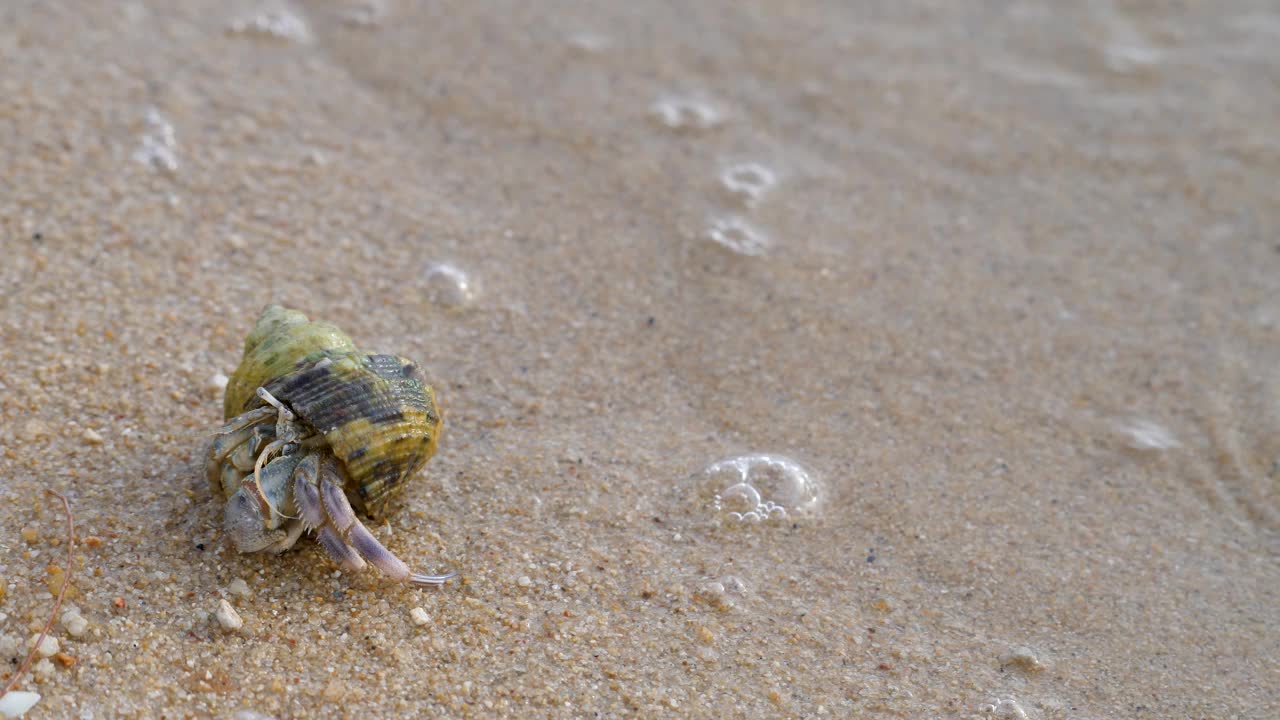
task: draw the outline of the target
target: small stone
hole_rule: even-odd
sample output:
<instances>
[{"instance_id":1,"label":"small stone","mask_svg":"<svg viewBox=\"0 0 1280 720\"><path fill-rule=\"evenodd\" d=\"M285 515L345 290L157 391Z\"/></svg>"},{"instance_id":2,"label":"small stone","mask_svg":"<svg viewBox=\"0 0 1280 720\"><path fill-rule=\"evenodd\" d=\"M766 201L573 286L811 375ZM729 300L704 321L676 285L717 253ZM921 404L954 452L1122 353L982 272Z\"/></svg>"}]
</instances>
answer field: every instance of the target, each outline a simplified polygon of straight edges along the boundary
<instances>
[{"instance_id":1,"label":"small stone","mask_svg":"<svg viewBox=\"0 0 1280 720\"><path fill-rule=\"evenodd\" d=\"M725 586L720 582L712 581L702 585L694 594L694 599L705 604L714 609L721 611L726 611L734 608L735 602L726 591Z\"/></svg>"},{"instance_id":2,"label":"small stone","mask_svg":"<svg viewBox=\"0 0 1280 720\"><path fill-rule=\"evenodd\" d=\"M39 661L34 665L32 670L33 674L37 679L44 680L50 679L55 673L56 669L52 662L47 658Z\"/></svg>"},{"instance_id":3,"label":"small stone","mask_svg":"<svg viewBox=\"0 0 1280 720\"><path fill-rule=\"evenodd\" d=\"M227 592L232 595L238 597L245 598L249 597L251 593L248 584L243 579L237 578L230 583L227 588Z\"/></svg>"},{"instance_id":4,"label":"small stone","mask_svg":"<svg viewBox=\"0 0 1280 720\"><path fill-rule=\"evenodd\" d=\"M72 608L63 612L60 619L61 624L72 637L82 637L86 631L88 626L88 621L82 616L77 608Z\"/></svg>"},{"instance_id":5,"label":"small stone","mask_svg":"<svg viewBox=\"0 0 1280 720\"><path fill-rule=\"evenodd\" d=\"M325 700L332 702L337 702L343 700L346 696L346 689L342 683L335 677L327 685L323 691L322 695Z\"/></svg>"},{"instance_id":6,"label":"small stone","mask_svg":"<svg viewBox=\"0 0 1280 720\"><path fill-rule=\"evenodd\" d=\"M31 526L24 526L20 532L22 539L28 544L33 544L37 542L39 538L39 531L35 528Z\"/></svg>"},{"instance_id":7,"label":"small stone","mask_svg":"<svg viewBox=\"0 0 1280 720\"><path fill-rule=\"evenodd\" d=\"M77 638L83 637L87 630L88 626L88 620L78 615L68 621L64 622L64 626L70 636Z\"/></svg>"},{"instance_id":8,"label":"small stone","mask_svg":"<svg viewBox=\"0 0 1280 720\"><path fill-rule=\"evenodd\" d=\"M223 629L230 632L239 630L243 625L243 620L232 606L225 599L219 600L219 606L215 614L218 622Z\"/></svg>"},{"instance_id":9,"label":"small stone","mask_svg":"<svg viewBox=\"0 0 1280 720\"><path fill-rule=\"evenodd\" d=\"M102 435L92 429L86 429L82 435L83 440L90 445L99 445L103 443L104 439Z\"/></svg>"},{"instance_id":10,"label":"small stone","mask_svg":"<svg viewBox=\"0 0 1280 720\"><path fill-rule=\"evenodd\" d=\"M232 233L228 235L227 240L228 244L235 250L242 250L247 247L247 243L244 237L237 233Z\"/></svg>"},{"instance_id":11,"label":"small stone","mask_svg":"<svg viewBox=\"0 0 1280 720\"><path fill-rule=\"evenodd\" d=\"M20 436L23 440L32 441L40 439L48 435L48 428L46 424L40 420L36 419L32 419L24 423Z\"/></svg>"},{"instance_id":12,"label":"small stone","mask_svg":"<svg viewBox=\"0 0 1280 720\"><path fill-rule=\"evenodd\" d=\"M216 373L210 377L207 383L207 388L214 393L219 392L225 389L229 382L229 377L221 373Z\"/></svg>"},{"instance_id":13,"label":"small stone","mask_svg":"<svg viewBox=\"0 0 1280 720\"><path fill-rule=\"evenodd\" d=\"M103 543L102 537L94 536L88 536L81 539L81 544L88 548L93 549L100 547Z\"/></svg>"},{"instance_id":14,"label":"small stone","mask_svg":"<svg viewBox=\"0 0 1280 720\"><path fill-rule=\"evenodd\" d=\"M1025 646L1017 646L1001 655L1000 662L1002 669L1011 667L1027 673L1034 673L1044 670L1044 665L1034 650Z\"/></svg>"},{"instance_id":15,"label":"small stone","mask_svg":"<svg viewBox=\"0 0 1280 720\"><path fill-rule=\"evenodd\" d=\"M421 627L428 625L431 621L430 617L422 607L415 607L410 612L411 619L414 624Z\"/></svg>"},{"instance_id":16,"label":"small stone","mask_svg":"<svg viewBox=\"0 0 1280 720\"><path fill-rule=\"evenodd\" d=\"M18 652L20 641L19 637L11 635L0 636L0 656L10 657L15 656Z\"/></svg>"},{"instance_id":17,"label":"small stone","mask_svg":"<svg viewBox=\"0 0 1280 720\"><path fill-rule=\"evenodd\" d=\"M37 655L42 658L51 657L61 650L58 640L50 635L46 635L37 650ZM36 646L36 643L39 638L39 632L30 638L27 643L28 650Z\"/></svg>"},{"instance_id":18,"label":"small stone","mask_svg":"<svg viewBox=\"0 0 1280 720\"><path fill-rule=\"evenodd\" d=\"M52 564L47 566L46 570L48 574L47 576L46 583L50 593L56 596L62 591L63 586L66 581L66 573L61 566ZM67 587L66 597L76 597L80 594L73 584Z\"/></svg>"},{"instance_id":19,"label":"small stone","mask_svg":"<svg viewBox=\"0 0 1280 720\"><path fill-rule=\"evenodd\" d=\"M22 716L41 699L41 695L33 692L19 691L9 691L0 698L0 717L9 718L18 718Z\"/></svg>"},{"instance_id":20,"label":"small stone","mask_svg":"<svg viewBox=\"0 0 1280 720\"><path fill-rule=\"evenodd\" d=\"M69 668L75 665L77 659L76 657L63 652L59 652L54 655L54 659L56 660L65 667Z\"/></svg>"},{"instance_id":21,"label":"small stone","mask_svg":"<svg viewBox=\"0 0 1280 720\"><path fill-rule=\"evenodd\" d=\"M527 576L520 576L517 581L517 584L521 587L530 587L532 584L532 580Z\"/></svg>"},{"instance_id":22,"label":"small stone","mask_svg":"<svg viewBox=\"0 0 1280 720\"><path fill-rule=\"evenodd\" d=\"M697 631L698 639L705 644L711 644L714 640L714 635L706 626L700 626Z\"/></svg>"}]
</instances>

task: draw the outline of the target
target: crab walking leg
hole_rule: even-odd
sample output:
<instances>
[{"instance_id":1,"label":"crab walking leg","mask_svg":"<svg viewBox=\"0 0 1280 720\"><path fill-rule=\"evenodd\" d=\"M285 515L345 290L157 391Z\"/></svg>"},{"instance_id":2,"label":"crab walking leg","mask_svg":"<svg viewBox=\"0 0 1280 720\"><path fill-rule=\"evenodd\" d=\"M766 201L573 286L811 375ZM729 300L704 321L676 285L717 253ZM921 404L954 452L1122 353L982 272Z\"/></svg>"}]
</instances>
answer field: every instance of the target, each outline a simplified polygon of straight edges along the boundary
<instances>
[{"instance_id":1,"label":"crab walking leg","mask_svg":"<svg viewBox=\"0 0 1280 720\"><path fill-rule=\"evenodd\" d=\"M308 452L295 469L292 477L294 502L298 509L300 517L299 526L308 529L319 528L316 539L329 556L344 568L353 571L360 571L367 565L362 557L342 539L339 533L331 526L326 523L326 515L318 488L320 465L320 453Z\"/></svg>"},{"instance_id":2,"label":"crab walking leg","mask_svg":"<svg viewBox=\"0 0 1280 720\"><path fill-rule=\"evenodd\" d=\"M206 463L206 471L210 484L214 487L221 487L221 466L224 460L244 444L252 441L255 428L258 424L275 416L277 412L271 408L258 408L235 417L217 431L217 437L210 443Z\"/></svg>"},{"instance_id":3,"label":"crab walking leg","mask_svg":"<svg viewBox=\"0 0 1280 720\"><path fill-rule=\"evenodd\" d=\"M319 453L311 452L304 457L293 473L294 493L294 501L299 511L300 517L307 529L313 529L325 525L325 510L317 487L319 472Z\"/></svg>"},{"instance_id":4,"label":"crab walking leg","mask_svg":"<svg viewBox=\"0 0 1280 720\"><path fill-rule=\"evenodd\" d=\"M252 471L256 464L256 457L254 453L256 441L256 438L251 438L237 447L227 456L225 461L241 473L246 473Z\"/></svg>"},{"instance_id":5,"label":"crab walking leg","mask_svg":"<svg viewBox=\"0 0 1280 720\"><path fill-rule=\"evenodd\" d=\"M406 580L410 574L408 567L377 541L356 517L342 489L332 481L332 469L327 467L322 470L320 495L333 528L365 558L381 571L398 580Z\"/></svg>"},{"instance_id":6,"label":"crab walking leg","mask_svg":"<svg viewBox=\"0 0 1280 720\"><path fill-rule=\"evenodd\" d=\"M326 464L321 470L320 495L331 526L370 563L392 578L421 586L442 584L456 574L436 576L411 573L409 567L378 541L355 515L345 495L334 479L339 477L331 465Z\"/></svg>"},{"instance_id":7,"label":"crab walking leg","mask_svg":"<svg viewBox=\"0 0 1280 720\"><path fill-rule=\"evenodd\" d=\"M251 430L243 430L231 435L226 435L216 438L210 445L206 462L206 474L211 487L221 489L225 492L227 488L222 481L225 469L224 461L242 447L252 442Z\"/></svg>"},{"instance_id":8,"label":"crab walking leg","mask_svg":"<svg viewBox=\"0 0 1280 720\"><path fill-rule=\"evenodd\" d=\"M322 526L317 534L317 540L329 555L345 569L356 571L362 570L367 564L357 552L343 541L336 531L330 525Z\"/></svg>"},{"instance_id":9,"label":"crab walking leg","mask_svg":"<svg viewBox=\"0 0 1280 720\"><path fill-rule=\"evenodd\" d=\"M259 407L241 414L231 419L216 431L220 434L226 434L238 431L255 425L264 420L278 416L278 411L272 408L264 407Z\"/></svg>"}]
</instances>

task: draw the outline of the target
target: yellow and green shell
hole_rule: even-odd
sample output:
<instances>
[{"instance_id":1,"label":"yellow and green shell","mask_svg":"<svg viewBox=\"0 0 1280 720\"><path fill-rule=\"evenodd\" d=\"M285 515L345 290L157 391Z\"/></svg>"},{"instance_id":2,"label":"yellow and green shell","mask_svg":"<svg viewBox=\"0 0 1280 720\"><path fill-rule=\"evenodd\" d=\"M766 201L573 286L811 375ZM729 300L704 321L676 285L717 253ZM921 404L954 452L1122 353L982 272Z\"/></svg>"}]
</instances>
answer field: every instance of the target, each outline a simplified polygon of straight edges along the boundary
<instances>
[{"instance_id":1,"label":"yellow and green shell","mask_svg":"<svg viewBox=\"0 0 1280 720\"><path fill-rule=\"evenodd\" d=\"M362 353L348 336L331 323L310 321L303 313L274 305L266 307L246 340L242 361L227 383L223 413L227 420L266 404L256 392L263 387L317 433L346 468L346 493L356 507L377 515L385 504L434 454L442 423L432 388L422 381L415 363L395 355Z\"/></svg>"}]
</instances>

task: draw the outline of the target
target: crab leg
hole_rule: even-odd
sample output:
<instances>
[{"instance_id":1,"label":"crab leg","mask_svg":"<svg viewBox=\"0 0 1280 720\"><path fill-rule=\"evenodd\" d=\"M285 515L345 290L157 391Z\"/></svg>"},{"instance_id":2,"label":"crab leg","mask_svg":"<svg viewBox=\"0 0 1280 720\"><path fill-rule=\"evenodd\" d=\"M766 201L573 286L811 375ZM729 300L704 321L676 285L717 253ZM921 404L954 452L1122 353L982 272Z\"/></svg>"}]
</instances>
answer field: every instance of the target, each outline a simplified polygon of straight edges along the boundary
<instances>
[{"instance_id":1,"label":"crab leg","mask_svg":"<svg viewBox=\"0 0 1280 720\"><path fill-rule=\"evenodd\" d=\"M344 542L335 530L330 525L322 526L317 534L317 540L325 550L332 558L346 569L354 571L362 570L366 566L365 562L355 550Z\"/></svg>"},{"instance_id":2,"label":"crab leg","mask_svg":"<svg viewBox=\"0 0 1280 720\"><path fill-rule=\"evenodd\" d=\"M319 470L319 453L312 452L306 454L295 470L293 475L294 489L294 501L298 508L302 523L309 529L317 528L325 525L325 510L317 486Z\"/></svg>"},{"instance_id":3,"label":"crab leg","mask_svg":"<svg viewBox=\"0 0 1280 720\"><path fill-rule=\"evenodd\" d=\"M220 435L238 431L242 429L250 427L264 420L272 417L278 414L277 410L264 407L259 407L241 414L232 418L217 431Z\"/></svg>"},{"instance_id":4,"label":"crab leg","mask_svg":"<svg viewBox=\"0 0 1280 720\"><path fill-rule=\"evenodd\" d=\"M308 452L293 472L293 495L300 517L299 525L308 529L318 529L317 540L331 558L347 570L357 571L362 569L367 565L355 550L346 544L335 529L327 524L324 506L317 486L320 467L320 454L316 452Z\"/></svg>"},{"instance_id":5,"label":"crab leg","mask_svg":"<svg viewBox=\"0 0 1280 720\"><path fill-rule=\"evenodd\" d=\"M355 515L342 489L334 480L341 478L331 465L327 464L321 468L320 497L330 523L320 533L332 528L337 531L338 537L342 538L362 556L381 571L396 580L407 581L414 585L425 586L440 585L457 574L429 575L412 573L408 566L378 541Z\"/></svg>"},{"instance_id":6,"label":"crab leg","mask_svg":"<svg viewBox=\"0 0 1280 720\"><path fill-rule=\"evenodd\" d=\"M217 436L211 443L207 454L206 471L210 484L216 488L221 487L221 463L244 443L251 441L256 425L276 415L276 411L271 408L258 408L237 416L221 427L217 432Z\"/></svg>"}]
</instances>

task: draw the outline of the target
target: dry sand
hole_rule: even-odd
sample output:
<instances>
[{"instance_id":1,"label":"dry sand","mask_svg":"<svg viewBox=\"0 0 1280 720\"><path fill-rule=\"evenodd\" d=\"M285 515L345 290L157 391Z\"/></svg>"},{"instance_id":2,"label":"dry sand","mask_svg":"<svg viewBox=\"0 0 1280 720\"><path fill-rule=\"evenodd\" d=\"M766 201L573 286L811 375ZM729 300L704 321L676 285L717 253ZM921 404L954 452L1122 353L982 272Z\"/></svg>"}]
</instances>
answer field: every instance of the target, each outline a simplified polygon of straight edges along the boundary
<instances>
[{"instance_id":1,"label":"dry sand","mask_svg":"<svg viewBox=\"0 0 1280 720\"><path fill-rule=\"evenodd\" d=\"M51 659L19 686L45 695L28 717L739 717L1274 718L1280 716L1280 497L1280 132L1280 18L1269 0L1212 4L887 2L483 3L4 3L0 19L0 651L15 659L48 612L65 551L60 506L41 490L65 492L80 524L72 598L84 619L54 626L70 667ZM342 325L365 347L419 358L448 411L441 451L375 532L417 570L460 569L463 579L435 593L391 584L373 573L340 575L310 540L283 557L237 556L221 536L221 504L203 481L198 453L222 405L214 376L231 373L258 309L277 300ZM790 455L823 484L816 512L742 524L713 506L724 479L698 475L711 461L758 451ZM443 261L467 273L469 288L430 269Z\"/></svg>"}]
</instances>

